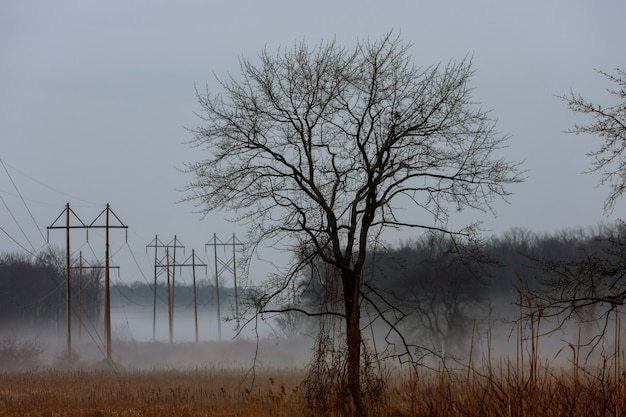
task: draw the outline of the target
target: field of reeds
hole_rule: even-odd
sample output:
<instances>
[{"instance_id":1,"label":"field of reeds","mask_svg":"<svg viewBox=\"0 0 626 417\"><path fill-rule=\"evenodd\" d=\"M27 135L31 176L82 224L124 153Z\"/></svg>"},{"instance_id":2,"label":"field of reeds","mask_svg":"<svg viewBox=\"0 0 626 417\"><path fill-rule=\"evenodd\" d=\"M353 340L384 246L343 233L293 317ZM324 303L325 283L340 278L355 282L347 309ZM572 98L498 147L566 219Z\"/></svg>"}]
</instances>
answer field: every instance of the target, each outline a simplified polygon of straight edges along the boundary
<instances>
[{"instance_id":1,"label":"field of reeds","mask_svg":"<svg viewBox=\"0 0 626 417\"><path fill-rule=\"evenodd\" d=\"M114 371L59 370L17 371L0 373L0 416L82 416L251 416L325 416L344 415L348 408L342 401L342 393L329 388L313 399L304 382L306 375L303 369L262 369L253 374L248 369L205 369L190 370ZM383 382L366 403L372 416L620 416L626 415L626 372L609 361L598 367L588 368L555 369L540 365L521 370L517 364L503 362L490 368L470 368L465 371L445 372L400 369L387 372Z\"/></svg>"},{"instance_id":2,"label":"field of reeds","mask_svg":"<svg viewBox=\"0 0 626 417\"><path fill-rule=\"evenodd\" d=\"M47 417L162 416L181 417L220 416L279 417L283 416L328 417L350 415L351 408L342 381L343 363L333 364L321 359L317 363L305 365L295 352L308 351L297 344L269 344L263 348L267 356L257 356L258 345L251 342L212 342L200 344L118 343L115 350L128 366L114 365L102 360L95 362L65 358L47 365L34 361L36 367L15 369L5 365L0 372L0 417ZM491 358L491 347L484 352L475 352L473 335L466 363L455 362L444 368L369 362L369 373L363 379L364 403L370 417L447 417L454 416L509 417L544 416L593 417L626 416L626 359L620 343L620 327L617 319L612 342L600 347L593 360L581 350L580 335L578 345L566 344L551 358L540 356L540 334L541 308L537 314L531 311L529 326L519 325L516 352L513 358ZM23 363L38 353L37 345L8 342L2 346L2 357ZM254 357L253 366L247 366L239 360ZM162 367L153 367L156 360Z\"/></svg>"}]
</instances>

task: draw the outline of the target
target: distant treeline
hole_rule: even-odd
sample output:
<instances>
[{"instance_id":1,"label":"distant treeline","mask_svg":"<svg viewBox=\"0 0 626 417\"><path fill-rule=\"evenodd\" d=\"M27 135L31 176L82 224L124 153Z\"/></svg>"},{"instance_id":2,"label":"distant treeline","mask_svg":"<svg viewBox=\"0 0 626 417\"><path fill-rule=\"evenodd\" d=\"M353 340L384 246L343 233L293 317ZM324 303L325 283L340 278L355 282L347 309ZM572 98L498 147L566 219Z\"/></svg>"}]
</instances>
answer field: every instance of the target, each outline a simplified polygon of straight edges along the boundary
<instances>
[{"instance_id":1,"label":"distant treeline","mask_svg":"<svg viewBox=\"0 0 626 417\"><path fill-rule=\"evenodd\" d=\"M55 328L64 324L67 310L65 257L60 252L50 250L35 258L21 253L4 254L0 255L0 330L13 331L23 326L30 328ZM71 307L73 314L78 315L79 305L83 305L81 313L84 320L98 320L103 304L102 269L84 269L81 274L78 268L71 268ZM79 266L77 261L74 265Z\"/></svg>"},{"instance_id":2,"label":"distant treeline","mask_svg":"<svg viewBox=\"0 0 626 417\"><path fill-rule=\"evenodd\" d=\"M0 255L0 335L19 331L24 328L39 329L66 327L66 276L65 255L59 250L51 249L36 257L20 253L9 253ZM80 306L83 321L101 322L104 303L104 270L96 263L84 262L84 267L81 272L78 259L73 259L71 273L71 306L73 317L77 318ZM144 308L153 306L155 289L153 283L142 282L124 283L117 282L110 285L112 308L121 307L130 308L134 306ZM194 300L193 287L189 284L178 281L171 291L176 308L193 307ZM196 289L196 298L198 306L215 305L215 286L210 284L205 280L199 280ZM157 305L167 305L168 295L167 285L160 277L156 287ZM231 287L220 288L220 301L225 309L234 298L234 291Z\"/></svg>"},{"instance_id":3,"label":"distant treeline","mask_svg":"<svg viewBox=\"0 0 626 417\"><path fill-rule=\"evenodd\" d=\"M372 316L381 315L407 338L442 354L456 354L465 349L473 329L488 328L504 320L518 317L519 290L537 290L545 283L551 281L558 272L555 266L594 256L601 258L613 256L609 248L619 241L624 241L624 225L620 222L593 228L564 230L549 234L533 232L523 228L513 228L499 236L494 236L480 243L457 240L446 234L428 234L395 247L380 249L372 252L363 277L365 297L387 307L379 311L365 311L365 320L370 320ZM319 311L336 308L333 303L342 302L332 295L340 292L336 287L340 281L329 271L317 265L314 279L309 277L303 278L304 296L297 306ZM302 325L301 321L280 319L286 334L297 333ZM387 339L392 341L395 332L391 331Z\"/></svg>"},{"instance_id":4,"label":"distant treeline","mask_svg":"<svg viewBox=\"0 0 626 417\"><path fill-rule=\"evenodd\" d=\"M482 242L480 246L456 242L448 236L433 234L408 241L399 246L372 252L364 278L368 297L382 297L399 310L385 314L403 314L407 317L399 322L406 332L432 341L432 348L442 351L450 351L470 334L473 322L485 322L506 313L516 302L520 286L537 286L550 272L545 259L573 259L595 253L604 253L606 243L622 226L618 223L592 228L559 231L555 233L543 234L516 228ZM37 258L19 254L0 254L0 330L14 323L51 327L63 326L66 306L64 255L50 251ZM147 282L115 283L111 286L112 307L152 307L154 298L154 283ZM92 320L101 320L103 300L102 269L83 270L81 300L83 317ZM322 308L329 281L319 278L308 286L302 297L293 303L310 308ZM193 288L189 283L178 280L173 291L176 308L193 307ZM197 304L201 306L215 305L215 286L205 279L197 283ZM75 315L78 311L79 269L72 269L72 308ZM156 288L157 304L167 305L168 285L160 278ZM220 301L225 308L234 302L234 288L220 286ZM303 321L286 319L278 323L287 334L297 333ZM245 291L240 289L240 298Z\"/></svg>"},{"instance_id":5,"label":"distant treeline","mask_svg":"<svg viewBox=\"0 0 626 417\"><path fill-rule=\"evenodd\" d=\"M135 306L139 308L152 307L154 302L155 287L154 283L136 281L132 283L116 283L111 285L111 296L112 308L123 306L127 308L131 308ZM177 281L174 288L171 284L169 290L174 302L175 308L193 308L194 302L194 290L191 283ZM206 280L198 280L196 286L196 302L199 307L210 305L215 305L216 301L215 285L211 284ZM168 299L168 285L159 278L156 287L156 293L157 305L167 305ZM220 303L226 306L234 297L234 289L230 287L220 286Z\"/></svg>"}]
</instances>

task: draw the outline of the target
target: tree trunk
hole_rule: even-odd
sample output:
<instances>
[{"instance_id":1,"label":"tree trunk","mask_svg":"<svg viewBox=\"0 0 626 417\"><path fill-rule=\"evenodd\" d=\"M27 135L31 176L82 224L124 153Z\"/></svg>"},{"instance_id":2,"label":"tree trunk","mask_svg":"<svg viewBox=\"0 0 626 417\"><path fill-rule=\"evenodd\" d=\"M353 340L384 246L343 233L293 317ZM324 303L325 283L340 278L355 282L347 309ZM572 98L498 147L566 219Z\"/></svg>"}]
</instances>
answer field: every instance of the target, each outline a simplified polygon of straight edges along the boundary
<instances>
[{"instance_id":1,"label":"tree trunk","mask_svg":"<svg viewBox=\"0 0 626 417\"><path fill-rule=\"evenodd\" d=\"M346 343L348 352L347 365L347 387L349 392L350 400L352 404L353 416L358 417L365 416L365 412L362 399L361 390L360 373L361 341L359 298L360 272L354 271L343 271L342 276L346 318Z\"/></svg>"}]
</instances>

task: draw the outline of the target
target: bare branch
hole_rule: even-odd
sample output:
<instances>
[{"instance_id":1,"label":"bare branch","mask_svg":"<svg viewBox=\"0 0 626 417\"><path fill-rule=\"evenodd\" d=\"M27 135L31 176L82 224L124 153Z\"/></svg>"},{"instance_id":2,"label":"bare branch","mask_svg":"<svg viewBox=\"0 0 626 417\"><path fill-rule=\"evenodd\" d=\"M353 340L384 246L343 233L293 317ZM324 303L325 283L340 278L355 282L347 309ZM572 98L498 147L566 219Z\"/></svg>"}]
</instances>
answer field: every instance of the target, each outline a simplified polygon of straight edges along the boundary
<instances>
[{"instance_id":1,"label":"bare branch","mask_svg":"<svg viewBox=\"0 0 626 417\"><path fill-rule=\"evenodd\" d=\"M614 75L601 71L597 71L600 75L604 76L607 80L616 85L616 89L606 89L610 96L616 100L615 104L607 106L592 103L580 95L572 92L568 95L562 95L556 96L564 101L573 112L588 116L593 120L586 124L577 124L567 132L578 134L588 134L598 136L604 140L597 150L587 153L593 160L591 167L588 172L599 172L601 176L600 184L607 184L612 188L605 201L604 209L607 214L611 213L617 201L622 195L626 189L626 161L624 153L626 146L626 72L617 67Z\"/></svg>"},{"instance_id":2,"label":"bare branch","mask_svg":"<svg viewBox=\"0 0 626 417\"><path fill-rule=\"evenodd\" d=\"M195 176L187 188L188 199L199 205L205 214L215 210L237 213L235 219L247 224L252 249L262 243L277 244L295 254L304 246L313 249L285 269L281 277L270 277L256 302L256 313L300 310L300 306L276 307L281 295L309 265L322 261L337 272L333 288L341 289L345 322L348 353L348 378L355 406L360 407L358 371L361 350L360 311L362 269L369 249L383 228L411 227L467 235L475 233L474 226L451 231L448 226L449 214L465 209L491 211L494 201L508 196L507 186L522 181L518 163L495 157L509 138L496 132L496 121L472 101L470 83L473 74L471 57L421 69L411 64L410 45L391 32L378 41L360 41L351 52L331 41L310 47L303 43L273 54L263 50L257 61L241 59L241 77L221 80L222 94L198 93L202 126L191 130L196 137L189 144L201 150L205 159L187 164L184 171ZM401 213L395 206L404 206L407 210Z\"/></svg>"}]
</instances>

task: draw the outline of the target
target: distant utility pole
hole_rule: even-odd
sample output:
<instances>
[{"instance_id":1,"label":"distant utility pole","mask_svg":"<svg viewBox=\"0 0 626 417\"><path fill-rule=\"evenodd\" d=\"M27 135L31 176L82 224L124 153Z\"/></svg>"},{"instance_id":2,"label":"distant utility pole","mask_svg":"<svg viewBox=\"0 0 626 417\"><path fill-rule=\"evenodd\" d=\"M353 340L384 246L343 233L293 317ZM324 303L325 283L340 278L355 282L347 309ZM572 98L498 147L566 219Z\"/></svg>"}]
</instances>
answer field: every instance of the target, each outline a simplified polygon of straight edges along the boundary
<instances>
[{"instance_id":1,"label":"distant utility pole","mask_svg":"<svg viewBox=\"0 0 626 417\"><path fill-rule=\"evenodd\" d=\"M107 359L111 361L111 333L110 310L110 259L109 230L112 228L121 228L126 229L127 234L127 227L111 209L109 204L107 203L106 207L94 220L88 227L91 228L105 228L106 233L105 262L105 312L104 316L105 332L107 351ZM105 225L94 225L104 213L105 217ZM111 214L119 224L115 225L110 225L110 218Z\"/></svg>"},{"instance_id":2,"label":"distant utility pole","mask_svg":"<svg viewBox=\"0 0 626 417\"><path fill-rule=\"evenodd\" d=\"M168 243L168 247L173 248L172 267L173 267L172 272L172 310L171 315L172 313L172 320L174 315L175 295L175 269L177 265L176 262L176 249L179 248L185 249L184 245L176 244L181 242L177 241L177 237L175 234L173 240Z\"/></svg>"},{"instance_id":3,"label":"distant utility pole","mask_svg":"<svg viewBox=\"0 0 626 417\"><path fill-rule=\"evenodd\" d=\"M154 276L153 299L153 341L157 340L156 339L156 312L157 292L157 288L158 262L158 248L165 248L169 247L158 239L158 235L155 235L155 239L150 242L145 248L154 248Z\"/></svg>"},{"instance_id":4,"label":"distant utility pole","mask_svg":"<svg viewBox=\"0 0 626 417\"><path fill-rule=\"evenodd\" d=\"M235 315L237 322L238 327L239 325L239 321L238 298L238 293L236 267L236 246L242 246L243 244L236 238L235 233L233 233L232 240L232 252L233 256L232 260L233 270L234 292L235 300Z\"/></svg>"},{"instance_id":5,"label":"distant utility pole","mask_svg":"<svg viewBox=\"0 0 626 417\"><path fill-rule=\"evenodd\" d=\"M207 264L202 263L200 259L196 257L194 248L192 249L192 253L190 257L186 259L183 263L178 265L180 267L192 267L193 285L194 310L195 330L195 342L198 343L198 325L197 302L197 297L196 276L195 272L196 266L202 266L207 267ZM197 258L200 263L195 262ZM190 261L191 259L191 263L187 263Z\"/></svg>"},{"instance_id":6,"label":"distant utility pole","mask_svg":"<svg viewBox=\"0 0 626 417\"><path fill-rule=\"evenodd\" d=\"M167 278L167 282L168 304L168 313L169 335L169 342L173 344L173 306L171 293L170 280L170 266L169 259L170 261L169 252L169 247L166 248Z\"/></svg>"},{"instance_id":7,"label":"distant utility pole","mask_svg":"<svg viewBox=\"0 0 626 417\"><path fill-rule=\"evenodd\" d=\"M220 305L219 282L219 275L225 271L233 272L235 297L235 316L239 324L238 297L237 291L236 260L235 256L236 250L236 246L243 245L236 237L234 232L232 238L232 239L225 243L218 239L215 233L214 233L212 242L206 243L205 246L214 246L215 278L215 287L216 309L218 328L218 337L221 341L221 324ZM224 247L233 245L232 259L223 260L217 257L217 247L220 246Z\"/></svg>"},{"instance_id":8,"label":"distant utility pole","mask_svg":"<svg viewBox=\"0 0 626 417\"><path fill-rule=\"evenodd\" d=\"M83 309L82 304L82 299L83 277L83 269L103 269L106 267L97 265L93 266L84 266L82 251L80 251L79 258L79 267L71 267L74 269L78 268L79 269L78 306L78 341L81 342L82 318L82 313ZM119 266L111 266L110 268L120 269Z\"/></svg>"},{"instance_id":9,"label":"distant utility pole","mask_svg":"<svg viewBox=\"0 0 626 417\"><path fill-rule=\"evenodd\" d=\"M71 210L69 203L66 203L66 207L62 212L47 229L66 229L66 261L67 277L66 281L67 313L67 340L68 358L71 358L71 294L70 283L71 279L70 238L70 229L77 228L85 229L98 228L106 228L105 273L105 311L104 315L105 329L105 335L107 343L107 359L111 360L111 337L110 314L110 276L109 237L109 229L114 228L127 228L115 213L111 209L108 203L105 209L99 214L93 222L87 225ZM66 223L64 227L55 224L63 215L65 213ZM105 215L105 225L94 225L104 213ZM73 215L75 219L79 221L80 225L70 225L70 215ZM110 214L120 223L117 225L110 225Z\"/></svg>"},{"instance_id":10,"label":"distant utility pole","mask_svg":"<svg viewBox=\"0 0 626 417\"><path fill-rule=\"evenodd\" d=\"M82 317L82 297L83 277L82 273L83 269L83 262L82 251L80 251L79 260L79 285L78 292L79 290L78 303L78 339L79 345L81 342Z\"/></svg>"},{"instance_id":11,"label":"distant utility pole","mask_svg":"<svg viewBox=\"0 0 626 417\"><path fill-rule=\"evenodd\" d=\"M175 235L172 241L165 245L155 234L155 238L145 248L154 248L154 279L153 302L153 341L156 341L156 313L157 291L157 279L159 267L166 270L168 282L168 318L170 330L170 341L173 337L173 323L174 307L175 285L175 268L178 264L176 262L176 248L186 248L180 242ZM166 249L165 262L159 260L158 253L159 248ZM169 249L173 249L173 257L170 258ZM171 285L170 282L170 273L171 275Z\"/></svg>"},{"instance_id":12,"label":"distant utility pole","mask_svg":"<svg viewBox=\"0 0 626 417\"><path fill-rule=\"evenodd\" d=\"M71 359L71 277L70 229L77 228L86 229L88 228L70 207L69 203L66 203L66 207L47 229L48 231L48 241L49 239L49 230L56 229L66 229L66 318L67 334L66 332L67 351L68 359ZM56 222L65 214L66 223L65 226L56 225ZM72 226L70 223L70 215L72 215L81 224Z\"/></svg>"}]
</instances>

